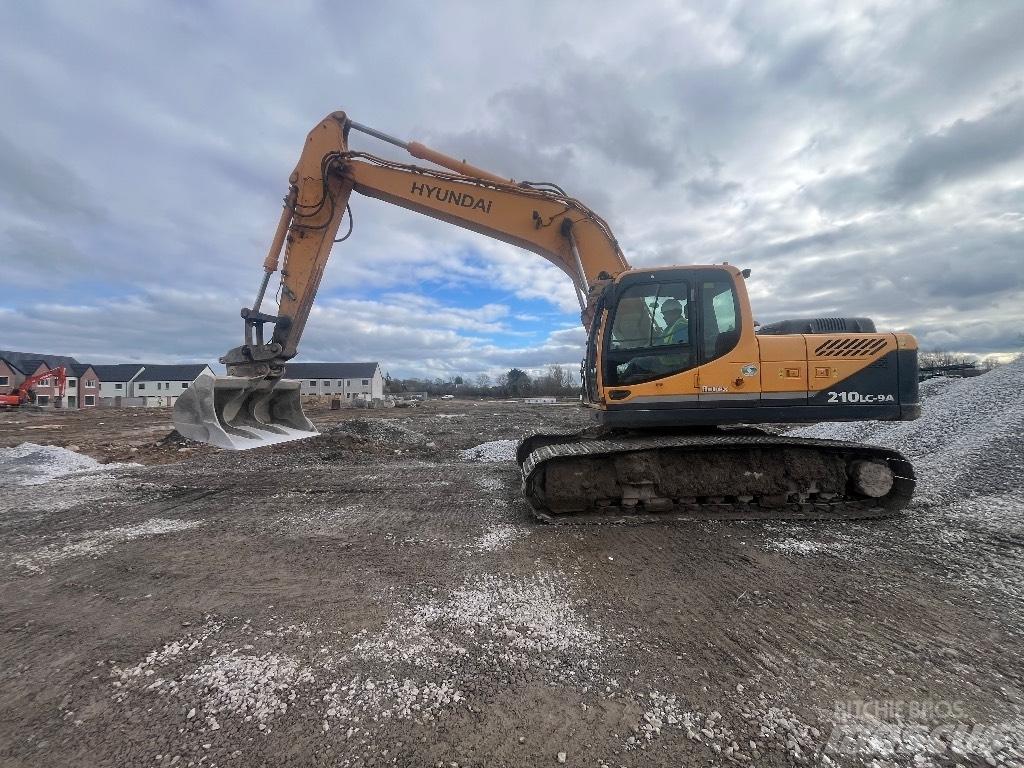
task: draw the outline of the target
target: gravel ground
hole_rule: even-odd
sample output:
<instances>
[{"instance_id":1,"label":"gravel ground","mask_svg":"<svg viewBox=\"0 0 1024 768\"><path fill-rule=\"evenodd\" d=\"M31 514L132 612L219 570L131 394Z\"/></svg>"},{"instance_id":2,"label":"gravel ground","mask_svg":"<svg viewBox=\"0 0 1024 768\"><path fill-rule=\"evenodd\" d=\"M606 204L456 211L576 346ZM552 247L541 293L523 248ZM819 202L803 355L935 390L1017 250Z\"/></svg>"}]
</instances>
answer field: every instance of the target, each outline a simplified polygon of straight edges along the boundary
<instances>
[{"instance_id":1,"label":"gravel ground","mask_svg":"<svg viewBox=\"0 0 1024 768\"><path fill-rule=\"evenodd\" d=\"M7 766L411 766L948 765L1024 765L1024 671L1021 636L1024 619L1024 512L1019 489L1024 433L1018 401L1022 371L1007 369L964 382L929 384L925 418L913 425L860 425L857 438L901 445L921 471L921 497L904 516L870 523L714 522L582 527L538 525L521 499L509 442L529 431L565 429L584 422L577 407L451 402L384 411L312 412L324 434L313 439L238 454L167 441L168 412L11 416L0 419L0 560L5 595L0 609L0 764ZM851 428L824 425L820 437Z\"/></svg>"}]
</instances>

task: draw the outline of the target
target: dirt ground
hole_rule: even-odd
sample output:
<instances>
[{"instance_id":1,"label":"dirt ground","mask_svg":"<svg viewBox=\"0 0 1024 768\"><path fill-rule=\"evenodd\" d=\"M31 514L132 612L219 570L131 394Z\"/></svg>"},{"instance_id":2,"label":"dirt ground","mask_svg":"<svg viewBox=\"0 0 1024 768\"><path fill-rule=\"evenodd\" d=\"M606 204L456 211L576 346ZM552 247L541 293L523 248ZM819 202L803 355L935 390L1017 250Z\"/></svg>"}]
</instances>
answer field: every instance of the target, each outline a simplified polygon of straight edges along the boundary
<instances>
[{"instance_id":1,"label":"dirt ground","mask_svg":"<svg viewBox=\"0 0 1024 768\"><path fill-rule=\"evenodd\" d=\"M520 497L516 464L501 459L509 443L464 455L473 446L585 421L577 407L448 401L408 409L312 411L321 437L237 454L168 440L170 411L134 409L50 414L0 413L0 453L27 442L57 446L107 462L138 462L146 466L84 467L74 474L25 481L0 478L0 764L7 766L514 766L900 765L1024 765L1024 509L998 500L970 506L919 506L894 519L865 523L717 522L575 527L538 524ZM67 453L51 447L46 455L59 465Z\"/></svg>"}]
</instances>

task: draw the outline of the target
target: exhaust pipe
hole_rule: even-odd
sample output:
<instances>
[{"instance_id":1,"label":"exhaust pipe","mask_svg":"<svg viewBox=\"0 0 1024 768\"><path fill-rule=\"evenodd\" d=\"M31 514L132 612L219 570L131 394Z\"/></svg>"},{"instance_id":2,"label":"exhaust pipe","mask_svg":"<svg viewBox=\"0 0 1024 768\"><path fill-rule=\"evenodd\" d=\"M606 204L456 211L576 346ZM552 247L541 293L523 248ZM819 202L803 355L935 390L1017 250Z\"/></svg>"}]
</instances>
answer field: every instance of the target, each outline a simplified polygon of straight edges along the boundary
<instances>
[{"instance_id":1,"label":"exhaust pipe","mask_svg":"<svg viewBox=\"0 0 1024 768\"><path fill-rule=\"evenodd\" d=\"M318 432L302 411L300 399L300 382L296 380L279 380L230 376L217 377L204 373L176 401L173 414L173 423L178 432L189 439L231 450L241 450L316 436Z\"/></svg>"}]
</instances>

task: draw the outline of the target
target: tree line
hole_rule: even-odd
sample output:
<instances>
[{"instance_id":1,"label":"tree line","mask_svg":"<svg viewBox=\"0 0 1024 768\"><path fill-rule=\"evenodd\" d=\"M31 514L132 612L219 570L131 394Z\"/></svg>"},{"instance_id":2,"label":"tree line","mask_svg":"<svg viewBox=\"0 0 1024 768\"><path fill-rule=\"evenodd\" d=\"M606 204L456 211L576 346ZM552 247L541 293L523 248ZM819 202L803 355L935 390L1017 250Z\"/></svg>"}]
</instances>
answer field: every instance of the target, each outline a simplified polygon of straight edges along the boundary
<instances>
[{"instance_id":1,"label":"tree line","mask_svg":"<svg viewBox=\"0 0 1024 768\"><path fill-rule=\"evenodd\" d=\"M999 358L992 356L981 359L977 356L960 353L955 353L940 349L927 349L919 351L918 359L919 367L924 368L932 368L965 365L973 365L986 371L1001 365Z\"/></svg>"},{"instance_id":2,"label":"tree line","mask_svg":"<svg viewBox=\"0 0 1024 768\"><path fill-rule=\"evenodd\" d=\"M532 375L522 369L514 368L494 378L485 373L472 377L456 375L445 378L438 377L431 379L408 378L404 379L385 377L385 389L388 394L398 395L415 392L426 392L433 397L447 394L469 397L516 397L539 396L576 397L581 393L578 372L573 368L557 365L550 365L543 372Z\"/></svg>"}]
</instances>

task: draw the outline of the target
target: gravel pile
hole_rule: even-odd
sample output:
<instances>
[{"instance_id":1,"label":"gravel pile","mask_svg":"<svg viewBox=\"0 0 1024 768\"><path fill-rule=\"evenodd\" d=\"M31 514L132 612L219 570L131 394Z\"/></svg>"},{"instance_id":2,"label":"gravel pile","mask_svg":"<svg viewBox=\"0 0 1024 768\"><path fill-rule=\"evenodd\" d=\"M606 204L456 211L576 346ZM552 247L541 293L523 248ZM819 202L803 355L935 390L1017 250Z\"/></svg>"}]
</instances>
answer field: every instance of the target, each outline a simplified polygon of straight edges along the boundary
<instances>
[{"instance_id":1,"label":"gravel pile","mask_svg":"<svg viewBox=\"0 0 1024 768\"><path fill-rule=\"evenodd\" d=\"M644 739L649 741L661 734L661 729L666 726L674 726L682 724L688 719L688 713L682 713L676 695L666 695L654 690L647 695L646 710L641 717L639 729Z\"/></svg>"},{"instance_id":2,"label":"gravel pile","mask_svg":"<svg viewBox=\"0 0 1024 768\"><path fill-rule=\"evenodd\" d=\"M739 714L743 721L727 722L721 712L683 711L683 697L654 690L646 693L632 694L643 711L635 734L625 739L625 750L645 749L666 730L680 730L692 742L703 745L714 755L711 764L759 764L767 757L770 764L809 763L815 756L823 735L817 728L808 725L788 708L774 703L763 693L750 698Z\"/></svg>"},{"instance_id":3,"label":"gravel pile","mask_svg":"<svg viewBox=\"0 0 1024 768\"><path fill-rule=\"evenodd\" d=\"M940 504L975 495L1017 491L1024 482L1024 363L1023 358L975 378L963 379L934 379L922 383L922 417L912 422L825 423L797 429L788 434L797 436L856 441L897 449L912 461L918 475L917 500L922 503Z\"/></svg>"},{"instance_id":4,"label":"gravel pile","mask_svg":"<svg viewBox=\"0 0 1024 768\"><path fill-rule=\"evenodd\" d=\"M431 597L374 633L363 631L345 641L331 628L309 628L305 624L267 628L209 617L204 624L150 652L134 666L111 666L115 702L123 705L140 697L186 723L173 753L199 755L212 743L223 744L224 733L266 733L309 721L321 736L341 735L350 754L382 754L381 724L391 721L430 722L479 702L480 671L499 669L520 676L529 670L547 680L575 684L597 680L595 657L605 644L596 629L585 624L563 573L543 573L531 578L476 577L446 596ZM664 708L664 702L651 717L654 728Z\"/></svg>"},{"instance_id":5,"label":"gravel pile","mask_svg":"<svg viewBox=\"0 0 1024 768\"><path fill-rule=\"evenodd\" d=\"M183 637L167 643L159 649L151 651L140 661L133 666L123 667L115 663L111 669L111 674L115 679L113 684L117 688L131 686L139 681L147 681L146 690L157 690L168 680L161 674L190 652L203 649L206 643L223 629L224 624L209 617L203 626L194 631L186 633ZM172 681L169 687L176 687L177 683Z\"/></svg>"},{"instance_id":6,"label":"gravel pile","mask_svg":"<svg viewBox=\"0 0 1024 768\"><path fill-rule=\"evenodd\" d=\"M803 540L795 537L789 537L780 540L768 541L768 547L776 551L803 556L841 552L847 548L842 542L827 542Z\"/></svg>"},{"instance_id":7,"label":"gravel pile","mask_svg":"<svg viewBox=\"0 0 1024 768\"><path fill-rule=\"evenodd\" d=\"M362 730L359 726L365 719L371 723L382 720L412 720L424 722L436 719L445 708L457 705L466 699L449 681L416 683L408 678L401 680L395 677L389 677L383 680L375 680L362 676L357 676L346 683L333 683L325 692L323 696L325 707L322 731L327 732L333 724L348 729L347 737L351 738Z\"/></svg>"},{"instance_id":8,"label":"gravel pile","mask_svg":"<svg viewBox=\"0 0 1024 768\"><path fill-rule=\"evenodd\" d=\"M9 486L38 485L48 483L58 478L100 471L105 472L128 467L139 466L134 464L102 464L89 457L58 446L42 445L26 442L12 448L0 448L0 487Z\"/></svg>"},{"instance_id":9,"label":"gravel pile","mask_svg":"<svg viewBox=\"0 0 1024 768\"><path fill-rule=\"evenodd\" d=\"M528 536L528 530L511 525L498 523L494 525L485 533L473 542L473 548L479 551L498 551L508 549L514 540Z\"/></svg>"},{"instance_id":10,"label":"gravel pile","mask_svg":"<svg viewBox=\"0 0 1024 768\"><path fill-rule=\"evenodd\" d=\"M338 507L322 507L312 506L298 513L292 513L260 521L261 532L293 535L333 535L351 526L368 513L363 505L349 505Z\"/></svg>"},{"instance_id":11,"label":"gravel pile","mask_svg":"<svg viewBox=\"0 0 1024 768\"><path fill-rule=\"evenodd\" d=\"M905 720L893 722L867 714L857 715L848 714L838 718L821 755L835 765L844 765L853 758L858 764L883 767L908 765L929 768L954 764L1004 766L1024 766L1024 720L1018 717L1012 721L992 725L940 724Z\"/></svg>"},{"instance_id":12,"label":"gravel pile","mask_svg":"<svg viewBox=\"0 0 1024 768\"><path fill-rule=\"evenodd\" d=\"M487 442L471 448L461 451L461 457L468 461L493 462L514 461L518 441L505 439Z\"/></svg>"},{"instance_id":13,"label":"gravel pile","mask_svg":"<svg viewBox=\"0 0 1024 768\"><path fill-rule=\"evenodd\" d=\"M296 705L299 694L312 688L314 677L312 667L278 648L266 649L267 645L278 645L285 641L302 649L313 633L305 624L279 625L263 630L246 621L242 625L208 616L203 624L148 654L135 665L123 667L114 663L110 670L115 693L112 700L120 705L141 696L161 704L168 717L183 717L188 726L178 731L181 736L174 750L179 754L204 750L224 726L237 729L240 724L256 732L269 733L274 721L286 715Z\"/></svg>"},{"instance_id":14,"label":"gravel pile","mask_svg":"<svg viewBox=\"0 0 1024 768\"><path fill-rule=\"evenodd\" d=\"M490 474L486 474L476 478L476 482L481 490L489 492L499 492L506 490L506 483L504 479L500 477L496 477Z\"/></svg>"}]
</instances>

